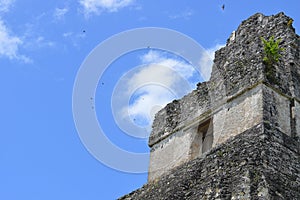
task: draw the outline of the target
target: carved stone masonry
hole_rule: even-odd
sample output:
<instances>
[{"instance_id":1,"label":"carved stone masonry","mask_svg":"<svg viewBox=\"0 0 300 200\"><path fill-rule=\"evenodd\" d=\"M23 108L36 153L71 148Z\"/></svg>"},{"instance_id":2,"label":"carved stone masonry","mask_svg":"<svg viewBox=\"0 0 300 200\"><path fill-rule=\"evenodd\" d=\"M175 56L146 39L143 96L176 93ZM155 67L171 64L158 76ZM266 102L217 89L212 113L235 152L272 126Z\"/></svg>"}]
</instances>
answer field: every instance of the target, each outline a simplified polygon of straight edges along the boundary
<instances>
[{"instance_id":1,"label":"carved stone masonry","mask_svg":"<svg viewBox=\"0 0 300 200\"><path fill-rule=\"evenodd\" d=\"M210 80L197 85L197 89L180 99L170 103L156 114L151 135L149 139L149 145L151 149L148 182L144 187L122 198L125 199L270 199L300 199L300 70L300 39L290 22L292 19L282 13L276 15L268 16L258 13L243 21L236 31L232 33L225 47L216 52ZM263 64L263 44L260 37L267 39L272 36L281 40L280 47L284 48L279 62L270 67Z\"/></svg>"}]
</instances>

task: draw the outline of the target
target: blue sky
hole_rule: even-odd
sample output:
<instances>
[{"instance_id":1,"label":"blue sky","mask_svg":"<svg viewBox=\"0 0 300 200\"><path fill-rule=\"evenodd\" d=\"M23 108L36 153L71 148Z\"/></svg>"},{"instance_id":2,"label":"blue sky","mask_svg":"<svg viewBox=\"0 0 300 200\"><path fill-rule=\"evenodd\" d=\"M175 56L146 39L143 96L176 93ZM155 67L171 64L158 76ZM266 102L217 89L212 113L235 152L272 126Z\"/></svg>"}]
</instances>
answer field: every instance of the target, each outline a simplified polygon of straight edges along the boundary
<instances>
[{"instance_id":1,"label":"blue sky","mask_svg":"<svg viewBox=\"0 0 300 200\"><path fill-rule=\"evenodd\" d=\"M147 138L154 113L172 99L180 97L193 88L196 82L208 79L213 52L225 43L231 32L235 30L241 22L257 12L261 12L266 15L275 14L282 11L295 20L293 25L298 32L300 27L299 1L295 0L285 1L280 0L268 1L251 0L235 1L224 0L204 1L195 0L185 1L176 1L106 0L55 0L49 1L27 0L0 0L0 85L1 89L0 164L0 199L14 200L63 199L83 200L104 199L115 199L140 187L147 181L147 173L127 173L120 167L110 167L90 153L82 141L78 130L73 117L74 108L72 96L77 74L84 65L83 63L98 45L115 35L135 28L154 27L171 29L192 38L207 51L201 58L200 74L187 60L171 52L150 47L132 51L120 56L109 65L99 79L94 95L86 97L90 99L90 107L95 113L108 140L121 149L131 152L148 154ZM121 166L129 163L136 166L145 161L120 159ZM118 159L117 155L111 153L109 149L102 149L100 153L112 159ZM99 55L99 63L107 56ZM123 123L125 118L130 125ZM96 142L94 146L102 146ZM139 134L142 129L144 134ZM221 8L224 3L225 9Z\"/></svg>"}]
</instances>

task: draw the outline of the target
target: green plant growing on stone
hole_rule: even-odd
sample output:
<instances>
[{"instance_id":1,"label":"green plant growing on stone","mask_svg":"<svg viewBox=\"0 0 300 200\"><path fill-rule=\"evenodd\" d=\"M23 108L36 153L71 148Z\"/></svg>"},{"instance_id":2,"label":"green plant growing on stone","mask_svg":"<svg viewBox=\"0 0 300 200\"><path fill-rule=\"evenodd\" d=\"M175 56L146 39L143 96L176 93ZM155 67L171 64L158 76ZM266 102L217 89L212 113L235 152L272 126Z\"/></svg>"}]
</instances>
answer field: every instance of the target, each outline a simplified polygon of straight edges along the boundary
<instances>
[{"instance_id":1,"label":"green plant growing on stone","mask_svg":"<svg viewBox=\"0 0 300 200\"><path fill-rule=\"evenodd\" d=\"M288 27L291 27L293 23L293 19L290 19L287 24Z\"/></svg>"},{"instance_id":2,"label":"green plant growing on stone","mask_svg":"<svg viewBox=\"0 0 300 200\"><path fill-rule=\"evenodd\" d=\"M223 157L223 152L221 151L217 151L217 155L220 157Z\"/></svg>"},{"instance_id":3,"label":"green plant growing on stone","mask_svg":"<svg viewBox=\"0 0 300 200\"><path fill-rule=\"evenodd\" d=\"M279 45L279 44L281 41L281 39L276 40L275 41L274 36L270 36L272 37L268 39L270 40L267 40L262 37L261 38L262 41L264 45L264 54L263 61L266 65L271 66L278 62L280 57L281 57L281 52L284 51L284 48L280 48Z\"/></svg>"}]
</instances>

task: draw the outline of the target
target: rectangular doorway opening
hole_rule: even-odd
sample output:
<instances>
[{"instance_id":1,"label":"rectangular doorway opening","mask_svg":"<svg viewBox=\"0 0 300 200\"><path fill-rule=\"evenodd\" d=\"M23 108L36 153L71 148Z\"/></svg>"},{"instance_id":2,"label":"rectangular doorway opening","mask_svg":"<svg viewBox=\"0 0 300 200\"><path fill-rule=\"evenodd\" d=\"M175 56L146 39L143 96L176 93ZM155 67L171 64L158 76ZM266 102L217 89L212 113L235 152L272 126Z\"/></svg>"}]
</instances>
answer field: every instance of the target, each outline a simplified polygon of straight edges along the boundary
<instances>
[{"instance_id":1,"label":"rectangular doorway opening","mask_svg":"<svg viewBox=\"0 0 300 200\"><path fill-rule=\"evenodd\" d=\"M211 118L201 123L200 124L196 130L197 130L197 132L194 137L192 142L191 149L191 159L198 157L212 148L213 140L213 125L212 120Z\"/></svg>"}]
</instances>

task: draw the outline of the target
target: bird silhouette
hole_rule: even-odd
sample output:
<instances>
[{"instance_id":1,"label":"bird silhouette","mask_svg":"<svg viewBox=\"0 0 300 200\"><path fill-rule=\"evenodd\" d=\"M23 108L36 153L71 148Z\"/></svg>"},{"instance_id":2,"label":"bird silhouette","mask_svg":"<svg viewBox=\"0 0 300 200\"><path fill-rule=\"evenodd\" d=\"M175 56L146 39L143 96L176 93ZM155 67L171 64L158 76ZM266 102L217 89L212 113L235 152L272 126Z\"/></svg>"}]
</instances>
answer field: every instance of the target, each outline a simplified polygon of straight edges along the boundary
<instances>
[{"instance_id":1,"label":"bird silhouette","mask_svg":"<svg viewBox=\"0 0 300 200\"><path fill-rule=\"evenodd\" d=\"M222 10L226 9L225 8L225 4L222 5Z\"/></svg>"}]
</instances>

